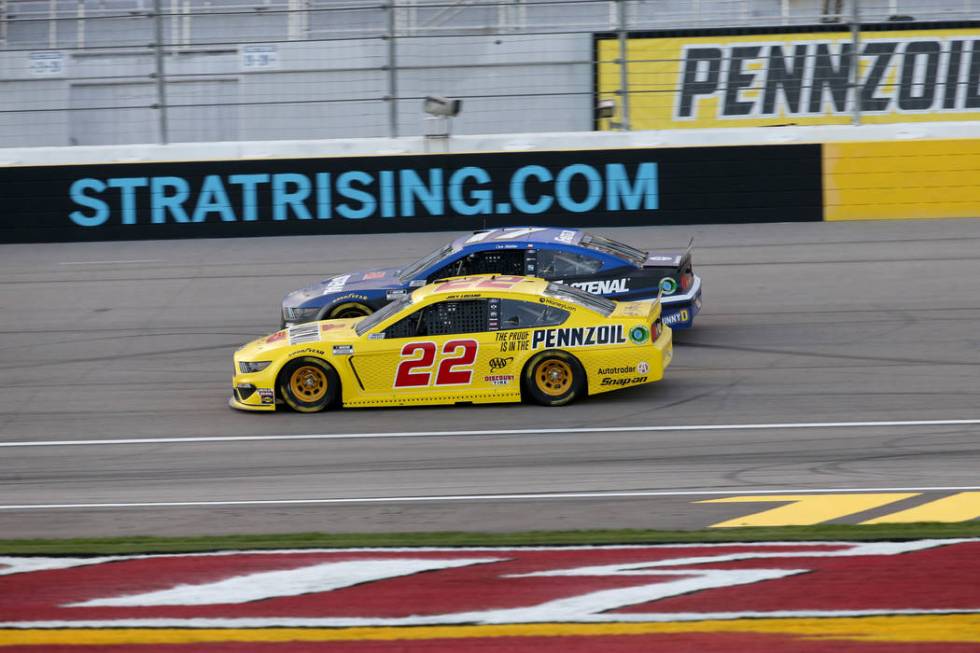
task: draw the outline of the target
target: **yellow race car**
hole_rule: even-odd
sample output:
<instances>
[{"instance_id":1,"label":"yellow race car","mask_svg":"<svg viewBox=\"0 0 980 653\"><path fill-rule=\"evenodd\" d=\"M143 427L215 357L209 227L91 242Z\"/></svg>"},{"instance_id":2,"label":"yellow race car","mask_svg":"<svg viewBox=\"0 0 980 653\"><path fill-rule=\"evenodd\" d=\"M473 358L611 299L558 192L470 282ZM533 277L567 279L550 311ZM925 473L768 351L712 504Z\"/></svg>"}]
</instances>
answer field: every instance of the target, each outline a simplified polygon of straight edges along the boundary
<instances>
[{"instance_id":1,"label":"yellow race car","mask_svg":"<svg viewBox=\"0 0 980 653\"><path fill-rule=\"evenodd\" d=\"M662 324L660 300L616 302L571 287L531 277L481 275L444 279L401 296L370 316L299 324L247 344L235 352L232 408L270 412L282 403L299 412L315 412L338 404L354 407L509 402L529 399L545 405L563 405L580 396L658 381L672 358L672 332Z\"/></svg>"}]
</instances>

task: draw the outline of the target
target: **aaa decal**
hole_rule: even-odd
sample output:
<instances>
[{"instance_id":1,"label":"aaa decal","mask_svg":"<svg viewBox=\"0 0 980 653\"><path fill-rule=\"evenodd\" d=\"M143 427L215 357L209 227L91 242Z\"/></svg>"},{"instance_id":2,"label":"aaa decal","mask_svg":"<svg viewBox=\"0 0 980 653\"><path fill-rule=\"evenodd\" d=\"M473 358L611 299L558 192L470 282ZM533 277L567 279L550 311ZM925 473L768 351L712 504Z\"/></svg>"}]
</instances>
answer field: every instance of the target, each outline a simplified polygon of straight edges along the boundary
<instances>
[{"instance_id":1,"label":"aaa decal","mask_svg":"<svg viewBox=\"0 0 980 653\"><path fill-rule=\"evenodd\" d=\"M508 366L515 359L511 356L507 357L495 357L489 360L489 367L491 372L495 372Z\"/></svg>"}]
</instances>

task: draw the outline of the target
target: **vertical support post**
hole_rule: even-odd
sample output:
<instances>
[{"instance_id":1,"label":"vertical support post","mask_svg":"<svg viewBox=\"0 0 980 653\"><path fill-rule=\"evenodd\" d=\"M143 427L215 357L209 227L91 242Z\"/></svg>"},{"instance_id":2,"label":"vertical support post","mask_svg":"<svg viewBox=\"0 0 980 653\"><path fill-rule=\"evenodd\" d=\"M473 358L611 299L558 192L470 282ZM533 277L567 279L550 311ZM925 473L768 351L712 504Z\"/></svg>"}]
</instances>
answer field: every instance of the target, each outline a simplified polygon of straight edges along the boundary
<instances>
[{"instance_id":1,"label":"vertical support post","mask_svg":"<svg viewBox=\"0 0 980 653\"><path fill-rule=\"evenodd\" d=\"M180 0L170 0L171 25L170 26L170 39L171 45L175 45L179 44L183 45L180 32L181 14Z\"/></svg>"},{"instance_id":2,"label":"vertical support post","mask_svg":"<svg viewBox=\"0 0 980 653\"><path fill-rule=\"evenodd\" d=\"M50 49L54 49L58 47L57 40L58 42L57 4L57 0L49 0L48 13L48 46Z\"/></svg>"},{"instance_id":3,"label":"vertical support post","mask_svg":"<svg viewBox=\"0 0 980 653\"><path fill-rule=\"evenodd\" d=\"M169 143L167 112L166 85L164 59L164 41L163 37L164 27L163 23L162 0L154 0L155 41L154 45L155 67L155 75L157 94L157 104L159 123L159 143L165 145Z\"/></svg>"},{"instance_id":4,"label":"vertical support post","mask_svg":"<svg viewBox=\"0 0 980 653\"><path fill-rule=\"evenodd\" d=\"M621 116L619 121L622 130L627 131L631 130L628 64L628 44L627 29L626 0L617 0L617 32L618 38L620 81L619 85L620 105Z\"/></svg>"},{"instance_id":5,"label":"vertical support post","mask_svg":"<svg viewBox=\"0 0 980 653\"><path fill-rule=\"evenodd\" d=\"M192 18L191 7L191 0L183 0L183 3L180 14L181 34L180 43L184 45L190 45L191 39L191 22Z\"/></svg>"},{"instance_id":6,"label":"vertical support post","mask_svg":"<svg viewBox=\"0 0 980 653\"><path fill-rule=\"evenodd\" d=\"M849 68L849 85L853 93L852 114L852 124L858 127L861 123L861 91L859 74L861 37L860 28L860 0L851 0L852 9L850 23L852 53Z\"/></svg>"},{"instance_id":7,"label":"vertical support post","mask_svg":"<svg viewBox=\"0 0 980 653\"><path fill-rule=\"evenodd\" d=\"M7 39L7 0L0 0L0 47L5 47Z\"/></svg>"},{"instance_id":8,"label":"vertical support post","mask_svg":"<svg viewBox=\"0 0 980 653\"><path fill-rule=\"evenodd\" d=\"M85 48L86 32L85 24L86 12L85 0L77 0L76 5L76 47L80 49Z\"/></svg>"},{"instance_id":9,"label":"vertical support post","mask_svg":"<svg viewBox=\"0 0 980 653\"><path fill-rule=\"evenodd\" d=\"M398 105L397 100L398 96L397 83L396 16L396 0L392 0L387 6L388 11L387 54L387 67L389 128L389 137L398 139Z\"/></svg>"}]
</instances>

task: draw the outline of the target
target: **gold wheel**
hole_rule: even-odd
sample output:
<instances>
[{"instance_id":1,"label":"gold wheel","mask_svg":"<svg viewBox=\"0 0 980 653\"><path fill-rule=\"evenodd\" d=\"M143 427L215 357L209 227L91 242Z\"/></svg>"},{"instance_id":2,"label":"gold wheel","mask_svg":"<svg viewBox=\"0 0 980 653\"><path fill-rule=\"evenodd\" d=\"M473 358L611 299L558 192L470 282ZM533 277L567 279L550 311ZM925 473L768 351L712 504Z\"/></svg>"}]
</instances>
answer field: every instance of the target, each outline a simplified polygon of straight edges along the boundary
<instances>
[{"instance_id":1,"label":"gold wheel","mask_svg":"<svg viewBox=\"0 0 980 653\"><path fill-rule=\"evenodd\" d=\"M552 397L558 397L569 391L573 381L573 372L571 367L567 362L557 359L550 359L539 365L535 371L535 383L541 392Z\"/></svg>"},{"instance_id":2,"label":"gold wheel","mask_svg":"<svg viewBox=\"0 0 980 653\"><path fill-rule=\"evenodd\" d=\"M294 370L290 376L289 381L290 388L297 398L305 402L313 403L321 400L326 396L329 384L327 376L321 367L310 365L302 365Z\"/></svg>"}]
</instances>

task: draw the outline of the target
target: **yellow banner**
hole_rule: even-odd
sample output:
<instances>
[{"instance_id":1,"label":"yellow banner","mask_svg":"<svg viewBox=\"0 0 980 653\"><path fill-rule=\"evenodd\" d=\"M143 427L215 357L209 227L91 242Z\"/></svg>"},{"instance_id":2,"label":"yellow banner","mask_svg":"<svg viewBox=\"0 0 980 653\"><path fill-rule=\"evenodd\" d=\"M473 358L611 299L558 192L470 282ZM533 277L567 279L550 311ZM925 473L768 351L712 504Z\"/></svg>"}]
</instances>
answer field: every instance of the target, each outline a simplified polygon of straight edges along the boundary
<instances>
[{"instance_id":1,"label":"yellow banner","mask_svg":"<svg viewBox=\"0 0 980 653\"><path fill-rule=\"evenodd\" d=\"M632 130L793 125L849 124L855 111L854 97L858 96L862 124L923 121L980 120L980 27L936 30L902 30L863 32L859 41L857 93L851 87L851 58L855 48L850 32L773 34L671 38L633 37L627 41L627 76ZM621 68L619 62L619 43L614 39L597 40L597 99L620 101ZM621 111L613 119L600 121L599 129L609 129L622 118Z\"/></svg>"},{"instance_id":2,"label":"yellow banner","mask_svg":"<svg viewBox=\"0 0 980 653\"><path fill-rule=\"evenodd\" d=\"M830 143L823 144L824 219L828 221L847 220L870 220L980 217L980 140L963 139L957 140Z\"/></svg>"}]
</instances>

